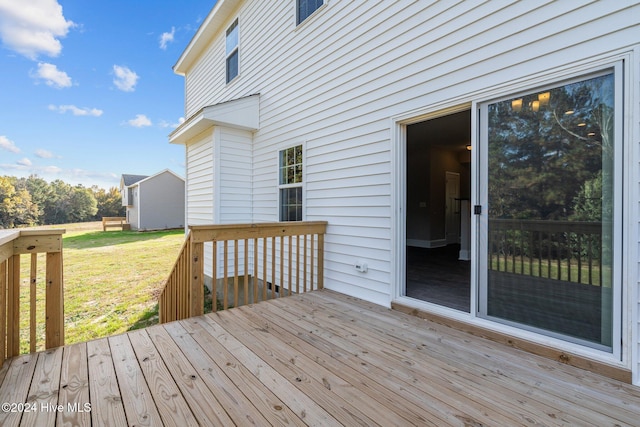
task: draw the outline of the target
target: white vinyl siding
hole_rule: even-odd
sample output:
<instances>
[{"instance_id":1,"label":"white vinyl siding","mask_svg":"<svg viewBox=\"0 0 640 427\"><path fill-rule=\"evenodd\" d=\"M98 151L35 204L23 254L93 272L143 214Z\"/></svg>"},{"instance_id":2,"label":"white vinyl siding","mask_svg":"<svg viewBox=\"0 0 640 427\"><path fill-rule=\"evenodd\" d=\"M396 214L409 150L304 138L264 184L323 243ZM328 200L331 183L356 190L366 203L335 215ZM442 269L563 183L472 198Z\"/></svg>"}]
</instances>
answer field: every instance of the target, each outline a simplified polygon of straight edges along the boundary
<instances>
[{"instance_id":1,"label":"white vinyl siding","mask_svg":"<svg viewBox=\"0 0 640 427\"><path fill-rule=\"evenodd\" d=\"M516 3L468 1L455 5L445 2L331 2L322 14L297 31L290 25L296 8L290 0L275 3L247 2L242 5L237 15L243 23L243 46L250 46L243 57L243 79L231 88L217 82L224 79L224 71L214 65L224 52L224 28L209 50L187 75L187 115L202 107L254 93L261 93L260 130L254 134L253 208L255 221L276 221L278 209L277 178L278 148L306 139L306 219L328 219L330 224L327 239L327 286L340 289L347 285L360 295L359 287L366 289L373 301L388 305L390 298L390 257L391 167L389 118L407 111L457 98L467 101L475 92L553 68L584 60L585 52L606 52L612 45L621 46L635 39L634 19L624 5L554 3L532 6L526 3ZM375 195L354 197L347 193L337 197L334 189L373 187ZM357 273L350 265L357 258L370 259L368 275ZM359 239L335 235L335 231L355 225ZM330 24L333 31L324 31Z\"/></svg>"},{"instance_id":2,"label":"white vinyl siding","mask_svg":"<svg viewBox=\"0 0 640 427\"><path fill-rule=\"evenodd\" d=\"M187 72L185 109L188 117L205 106L260 93L260 129L253 134L252 153L252 221L278 221L278 150L305 140L305 207L307 220L327 220L325 286L387 306L393 297L393 216L402 214L393 203L392 118L429 107L470 103L490 90L504 89L525 79L541 78L553 79L553 73L614 53L639 50L640 6L632 2L522 2L469 0L464 2L388 1L347 2L333 1L325 5L321 14L295 28L295 1L284 0L269 2L244 2L220 29L208 48ZM224 32L237 16L242 24L242 79L225 86L224 53ZM624 295L634 298L633 317L628 324L634 324L636 355L640 350L638 339L640 304L638 262L626 269L634 274L626 283L634 283L637 289ZM640 207L637 202L624 214L634 222L624 233L638 239L638 213ZM370 270L365 274L357 272L352 265L358 260L365 260ZM636 100L632 114L637 133L639 105ZM633 68L633 91L638 97L638 73ZM635 182L630 184L636 197L639 185L637 172L632 172ZM636 382L640 382L640 360L635 356Z\"/></svg>"},{"instance_id":3,"label":"white vinyl siding","mask_svg":"<svg viewBox=\"0 0 640 427\"><path fill-rule=\"evenodd\" d=\"M140 202L139 195L139 186L128 187L128 190L131 194L132 202L131 206L129 206L127 210L128 214L128 221L130 224L132 230L137 230L139 227L139 206Z\"/></svg>"},{"instance_id":4,"label":"white vinyl siding","mask_svg":"<svg viewBox=\"0 0 640 427\"><path fill-rule=\"evenodd\" d=\"M186 172L187 214L186 221L188 225L198 225L211 224L214 219L213 169L213 145L212 136L210 135L202 135L200 139L196 142L191 143L186 146L186 157L187 161Z\"/></svg>"},{"instance_id":5,"label":"white vinyl siding","mask_svg":"<svg viewBox=\"0 0 640 427\"><path fill-rule=\"evenodd\" d=\"M218 199L219 207L218 213L219 217L217 223L241 223L252 222L252 158L252 139L251 132L222 127L215 133L219 136L218 147L219 157L219 195Z\"/></svg>"}]
</instances>

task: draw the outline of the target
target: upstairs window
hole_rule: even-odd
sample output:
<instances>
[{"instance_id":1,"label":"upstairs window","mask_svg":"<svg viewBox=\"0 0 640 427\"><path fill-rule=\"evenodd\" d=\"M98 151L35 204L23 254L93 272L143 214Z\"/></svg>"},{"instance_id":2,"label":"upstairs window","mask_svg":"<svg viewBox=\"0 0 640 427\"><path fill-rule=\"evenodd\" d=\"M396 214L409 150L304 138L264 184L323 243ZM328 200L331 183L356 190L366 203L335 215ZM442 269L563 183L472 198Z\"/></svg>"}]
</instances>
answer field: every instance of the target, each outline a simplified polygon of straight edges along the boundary
<instances>
[{"instance_id":1,"label":"upstairs window","mask_svg":"<svg viewBox=\"0 0 640 427\"><path fill-rule=\"evenodd\" d=\"M297 4L297 24L299 25L318 9L323 5L324 1L322 0L296 0Z\"/></svg>"},{"instance_id":2,"label":"upstairs window","mask_svg":"<svg viewBox=\"0 0 640 427\"><path fill-rule=\"evenodd\" d=\"M279 151L279 193L280 199L279 203L280 207L280 221L302 221L303 203L302 199L303 169L303 159L302 144Z\"/></svg>"},{"instance_id":3,"label":"upstairs window","mask_svg":"<svg viewBox=\"0 0 640 427\"><path fill-rule=\"evenodd\" d=\"M226 82L228 83L234 79L238 74L239 66L239 47L238 24L238 20L236 19L226 32Z\"/></svg>"}]
</instances>

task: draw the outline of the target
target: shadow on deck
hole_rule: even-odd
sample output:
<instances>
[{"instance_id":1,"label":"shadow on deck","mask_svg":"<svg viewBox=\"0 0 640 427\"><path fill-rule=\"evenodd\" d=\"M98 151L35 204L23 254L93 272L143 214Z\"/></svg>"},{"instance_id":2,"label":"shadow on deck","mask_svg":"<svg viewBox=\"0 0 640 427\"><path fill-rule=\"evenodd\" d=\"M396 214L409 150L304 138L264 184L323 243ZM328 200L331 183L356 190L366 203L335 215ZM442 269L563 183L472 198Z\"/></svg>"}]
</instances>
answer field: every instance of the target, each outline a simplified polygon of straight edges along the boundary
<instances>
[{"instance_id":1,"label":"shadow on deck","mask_svg":"<svg viewBox=\"0 0 640 427\"><path fill-rule=\"evenodd\" d=\"M0 371L0 401L6 404L0 414L0 425L182 425L475 425L636 425L640 419L640 389L636 387L458 331L442 325L368 303L331 291L321 290L214 313L88 342L61 347L8 360Z\"/></svg>"}]
</instances>

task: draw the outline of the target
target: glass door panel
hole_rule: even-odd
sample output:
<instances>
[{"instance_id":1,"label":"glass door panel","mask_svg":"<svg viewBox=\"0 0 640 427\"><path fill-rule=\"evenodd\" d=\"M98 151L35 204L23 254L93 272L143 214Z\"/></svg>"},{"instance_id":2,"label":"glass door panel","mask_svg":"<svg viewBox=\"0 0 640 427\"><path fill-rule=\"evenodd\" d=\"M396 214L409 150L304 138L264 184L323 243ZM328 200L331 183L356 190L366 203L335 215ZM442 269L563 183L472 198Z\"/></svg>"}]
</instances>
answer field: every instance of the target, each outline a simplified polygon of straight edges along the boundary
<instances>
[{"instance_id":1,"label":"glass door panel","mask_svg":"<svg viewBox=\"0 0 640 427\"><path fill-rule=\"evenodd\" d=\"M608 350L613 346L614 301L613 258L614 168L615 88L613 72L529 94L482 105L481 120L485 123L481 138L485 144L485 157L488 215L486 223L486 258L481 264L485 270L480 290L480 315L526 329Z\"/></svg>"}]
</instances>

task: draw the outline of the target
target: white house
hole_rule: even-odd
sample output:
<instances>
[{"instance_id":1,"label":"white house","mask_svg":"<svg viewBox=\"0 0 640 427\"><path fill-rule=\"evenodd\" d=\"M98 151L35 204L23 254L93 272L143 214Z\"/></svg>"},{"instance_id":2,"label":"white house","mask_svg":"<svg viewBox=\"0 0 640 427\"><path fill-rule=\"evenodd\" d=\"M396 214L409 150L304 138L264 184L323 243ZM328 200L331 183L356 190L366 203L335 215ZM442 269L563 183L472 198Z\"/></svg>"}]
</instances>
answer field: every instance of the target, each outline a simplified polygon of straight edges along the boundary
<instances>
[{"instance_id":1,"label":"white house","mask_svg":"<svg viewBox=\"0 0 640 427\"><path fill-rule=\"evenodd\" d=\"M297 220L328 220L325 246L325 287L385 306L414 310L511 342L533 346L566 360L578 358L608 374L625 377L640 386L640 256L640 3L635 1L463 1L219 0L174 66L175 73L185 76L185 122L170 135L170 142L186 146L186 225Z\"/></svg>"},{"instance_id":2,"label":"white house","mask_svg":"<svg viewBox=\"0 0 640 427\"><path fill-rule=\"evenodd\" d=\"M126 207L126 218L132 230L154 230L180 228L185 226L185 180L170 170L166 169L151 176L123 174L121 178L120 187L122 198L122 205Z\"/></svg>"}]
</instances>

